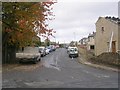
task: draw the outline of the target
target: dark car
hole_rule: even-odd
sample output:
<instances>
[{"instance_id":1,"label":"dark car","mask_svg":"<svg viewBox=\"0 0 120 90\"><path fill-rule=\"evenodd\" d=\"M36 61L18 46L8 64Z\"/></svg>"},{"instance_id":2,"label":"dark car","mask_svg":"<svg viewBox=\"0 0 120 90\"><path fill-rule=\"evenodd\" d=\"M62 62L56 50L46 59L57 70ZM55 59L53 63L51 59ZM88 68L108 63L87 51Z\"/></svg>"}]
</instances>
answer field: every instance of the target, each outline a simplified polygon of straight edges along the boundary
<instances>
[{"instance_id":1,"label":"dark car","mask_svg":"<svg viewBox=\"0 0 120 90\"><path fill-rule=\"evenodd\" d=\"M25 47L23 52L16 53L16 57L20 63L27 62L31 62L36 63L40 61L41 59L41 53L39 52L39 48L37 47Z\"/></svg>"}]
</instances>

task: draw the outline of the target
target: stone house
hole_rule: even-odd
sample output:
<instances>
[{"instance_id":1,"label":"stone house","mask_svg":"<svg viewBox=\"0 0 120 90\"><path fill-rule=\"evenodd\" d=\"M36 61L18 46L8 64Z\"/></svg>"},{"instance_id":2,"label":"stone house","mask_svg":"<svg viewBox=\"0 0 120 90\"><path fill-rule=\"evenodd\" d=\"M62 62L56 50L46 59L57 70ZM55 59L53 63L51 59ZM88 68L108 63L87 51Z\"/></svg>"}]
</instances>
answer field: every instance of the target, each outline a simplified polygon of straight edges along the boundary
<instances>
[{"instance_id":1,"label":"stone house","mask_svg":"<svg viewBox=\"0 0 120 90\"><path fill-rule=\"evenodd\" d=\"M95 46L95 34L97 33L93 32L92 34L89 34L87 44L87 50L90 51L94 52Z\"/></svg>"},{"instance_id":2,"label":"stone house","mask_svg":"<svg viewBox=\"0 0 120 90\"><path fill-rule=\"evenodd\" d=\"M86 47L88 39L89 38L83 38L79 41L80 45L85 45Z\"/></svg>"},{"instance_id":3,"label":"stone house","mask_svg":"<svg viewBox=\"0 0 120 90\"><path fill-rule=\"evenodd\" d=\"M118 52L120 51L120 20L119 18L111 17L99 17L96 23L96 30L95 45L95 55L97 56L105 52L115 52L113 53Z\"/></svg>"}]
</instances>

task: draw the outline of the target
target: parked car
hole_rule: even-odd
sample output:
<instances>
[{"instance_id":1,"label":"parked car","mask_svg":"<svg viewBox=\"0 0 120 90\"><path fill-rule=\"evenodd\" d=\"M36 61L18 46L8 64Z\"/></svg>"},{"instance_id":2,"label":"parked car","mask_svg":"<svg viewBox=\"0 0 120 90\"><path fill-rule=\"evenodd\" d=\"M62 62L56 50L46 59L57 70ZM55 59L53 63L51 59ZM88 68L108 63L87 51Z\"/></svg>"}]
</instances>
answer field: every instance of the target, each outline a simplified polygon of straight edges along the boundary
<instances>
[{"instance_id":1,"label":"parked car","mask_svg":"<svg viewBox=\"0 0 120 90\"><path fill-rule=\"evenodd\" d=\"M46 54L49 54L50 52L50 48L48 47L45 48Z\"/></svg>"},{"instance_id":2,"label":"parked car","mask_svg":"<svg viewBox=\"0 0 120 90\"><path fill-rule=\"evenodd\" d=\"M59 45L56 45L56 48L59 48Z\"/></svg>"},{"instance_id":3,"label":"parked car","mask_svg":"<svg viewBox=\"0 0 120 90\"><path fill-rule=\"evenodd\" d=\"M16 58L18 59L19 63L27 62L31 62L36 63L40 61L41 59L41 53L39 52L39 48L37 47L25 47L23 52L16 53Z\"/></svg>"},{"instance_id":4,"label":"parked car","mask_svg":"<svg viewBox=\"0 0 120 90\"><path fill-rule=\"evenodd\" d=\"M68 55L69 53L69 57L78 57L79 53L78 52L78 48L76 47L71 47L69 50Z\"/></svg>"},{"instance_id":5,"label":"parked car","mask_svg":"<svg viewBox=\"0 0 120 90\"><path fill-rule=\"evenodd\" d=\"M65 48L68 49L68 46L66 44Z\"/></svg>"},{"instance_id":6,"label":"parked car","mask_svg":"<svg viewBox=\"0 0 120 90\"><path fill-rule=\"evenodd\" d=\"M40 46L39 49L39 50L41 53L41 55L42 57L46 55L46 50L44 46Z\"/></svg>"},{"instance_id":7,"label":"parked car","mask_svg":"<svg viewBox=\"0 0 120 90\"><path fill-rule=\"evenodd\" d=\"M47 49L49 49L49 52L52 52L52 50L51 46L48 46Z\"/></svg>"},{"instance_id":8,"label":"parked car","mask_svg":"<svg viewBox=\"0 0 120 90\"><path fill-rule=\"evenodd\" d=\"M50 45L49 48L50 48L50 52L57 50L55 49L57 48L53 45Z\"/></svg>"},{"instance_id":9,"label":"parked car","mask_svg":"<svg viewBox=\"0 0 120 90\"><path fill-rule=\"evenodd\" d=\"M56 49L55 45L51 45L53 51L57 50Z\"/></svg>"}]
</instances>

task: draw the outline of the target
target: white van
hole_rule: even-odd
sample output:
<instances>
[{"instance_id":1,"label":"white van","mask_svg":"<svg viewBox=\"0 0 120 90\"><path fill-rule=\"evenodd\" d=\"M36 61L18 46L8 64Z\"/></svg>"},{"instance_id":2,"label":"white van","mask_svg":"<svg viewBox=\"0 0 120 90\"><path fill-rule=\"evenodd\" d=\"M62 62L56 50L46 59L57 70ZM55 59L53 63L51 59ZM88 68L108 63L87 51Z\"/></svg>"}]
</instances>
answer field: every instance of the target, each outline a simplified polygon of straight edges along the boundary
<instances>
[{"instance_id":1,"label":"white van","mask_svg":"<svg viewBox=\"0 0 120 90\"><path fill-rule=\"evenodd\" d=\"M69 57L78 57L79 56L78 49L77 47L70 47L68 51Z\"/></svg>"}]
</instances>

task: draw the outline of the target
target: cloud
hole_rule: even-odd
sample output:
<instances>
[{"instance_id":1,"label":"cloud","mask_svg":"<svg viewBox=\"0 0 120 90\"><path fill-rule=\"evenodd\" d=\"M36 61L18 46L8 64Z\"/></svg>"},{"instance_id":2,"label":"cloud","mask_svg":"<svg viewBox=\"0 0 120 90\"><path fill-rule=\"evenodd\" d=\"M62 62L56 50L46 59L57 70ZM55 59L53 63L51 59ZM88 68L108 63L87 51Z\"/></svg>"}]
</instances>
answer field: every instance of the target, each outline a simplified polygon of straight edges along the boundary
<instances>
[{"instance_id":1,"label":"cloud","mask_svg":"<svg viewBox=\"0 0 120 90\"><path fill-rule=\"evenodd\" d=\"M55 37L56 35L56 40L60 42L70 42L71 40L75 40L79 41L81 38L86 37L87 37L88 34L94 32L92 31L96 31L95 24L97 20L100 16L118 16L118 4L117 0L115 1L117 2L78 2L73 0L69 0L71 1L69 3L68 0L62 1L63 0L58 0L58 3L55 4L53 8L54 8L53 11L55 15L55 20L51 21L50 23L50 27L52 27L56 32ZM73 34L73 33L75 32L75 38Z\"/></svg>"}]
</instances>

